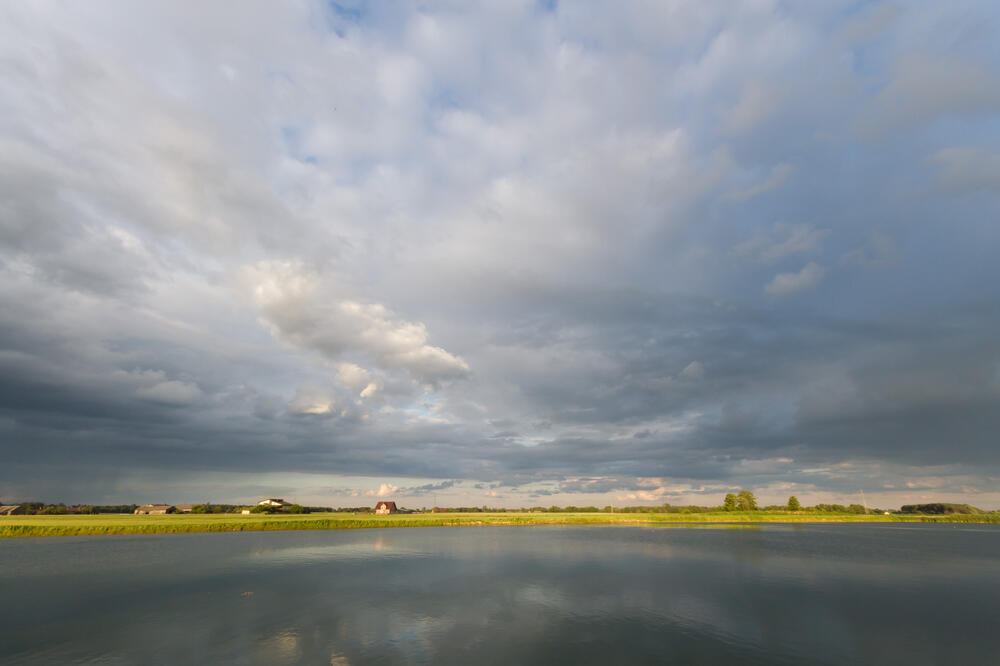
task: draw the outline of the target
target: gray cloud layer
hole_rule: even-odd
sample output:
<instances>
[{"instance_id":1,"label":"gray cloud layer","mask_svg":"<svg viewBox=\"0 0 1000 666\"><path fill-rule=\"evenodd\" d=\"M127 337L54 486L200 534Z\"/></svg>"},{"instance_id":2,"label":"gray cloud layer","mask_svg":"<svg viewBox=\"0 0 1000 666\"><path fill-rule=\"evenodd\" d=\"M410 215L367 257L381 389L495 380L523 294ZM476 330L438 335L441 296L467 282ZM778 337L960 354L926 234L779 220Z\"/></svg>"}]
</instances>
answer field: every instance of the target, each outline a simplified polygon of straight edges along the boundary
<instances>
[{"instance_id":1,"label":"gray cloud layer","mask_svg":"<svg viewBox=\"0 0 1000 666\"><path fill-rule=\"evenodd\" d=\"M992 3L810 6L775 2L595 6L512 3L485 6L262 4L242 7L111 3L7 5L0 10L0 429L0 497L27 497L68 487L80 499L131 499L137 477L164 491L197 475L242 474L224 492L234 497L267 490L254 480L264 473L345 475L416 496L467 488L463 503L553 501L551 495L605 502L673 501L751 485L767 495L833 496L862 489L889 502L932 495L1000 506L1000 308L997 217L1000 192L1000 62L993 44L999 16ZM364 492L330 475L329 495Z\"/></svg>"}]
</instances>

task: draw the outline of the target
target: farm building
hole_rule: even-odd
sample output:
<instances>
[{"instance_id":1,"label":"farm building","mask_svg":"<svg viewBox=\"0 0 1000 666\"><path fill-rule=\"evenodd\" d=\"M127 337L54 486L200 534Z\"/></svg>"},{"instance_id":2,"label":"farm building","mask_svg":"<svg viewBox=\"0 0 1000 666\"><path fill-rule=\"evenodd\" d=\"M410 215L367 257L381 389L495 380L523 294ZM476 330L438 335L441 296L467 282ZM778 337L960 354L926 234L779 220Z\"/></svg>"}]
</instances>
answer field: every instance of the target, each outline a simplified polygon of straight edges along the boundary
<instances>
[{"instance_id":1,"label":"farm building","mask_svg":"<svg viewBox=\"0 0 1000 666\"><path fill-rule=\"evenodd\" d=\"M177 510L175 506L167 504L148 504L138 507L134 512L135 515L163 515L176 512Z\"/></svg>"},{"instance_id":2,"label":"farm building","mask_svg":"<svg viewBox=\"0 0 1000 666\"><path fill-rule=\"evenodd\" d=\"M270 498L259 501L256 506L268 507L283 508L291 505L283 499L278 498Z\"/></svg>"},{"instance_id":3,"label":"farm building","mask_svg":"<svg viewBox=\"0 0 1000 666\"><path fill-rule=\"evenodd\" d=\"M381 515L393 514L398 512L396 504L394 501L381 501L376 504L375 511L376 514Z\"/></svg>"},{"instance_id":4,"label":"farm building","mask_svg":"<svg viewBox=\"0 0 1000 666\"><path fill-rule=\"evenodd\" d=\"M179 513L191 513L193 508L195 504L188 503L186 504L179 504L175 505L176 511Z\"/></svg>"},{"instance_id":5,"label":"farm building","mask_svg":"<svg viewBox=\"0 0 1000 666\"><path fill-rule=\"evenodd\" d=\"M4 516L19 515L24 514L24 508L19 505L0 505L0 516Z\"/></svg>"}]
</instances>

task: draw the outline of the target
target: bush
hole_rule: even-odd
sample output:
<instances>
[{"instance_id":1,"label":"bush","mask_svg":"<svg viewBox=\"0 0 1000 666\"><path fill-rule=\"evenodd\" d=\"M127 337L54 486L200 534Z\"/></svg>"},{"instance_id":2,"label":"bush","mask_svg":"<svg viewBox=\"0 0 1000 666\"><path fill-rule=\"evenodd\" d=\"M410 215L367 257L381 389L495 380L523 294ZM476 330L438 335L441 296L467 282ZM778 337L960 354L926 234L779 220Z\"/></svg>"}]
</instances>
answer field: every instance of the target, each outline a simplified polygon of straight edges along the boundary
<instances>
[{"instance_id":1,"label":"bush","mask_svg":"<svg viewBox=\"0 0 1000 666\"><path fill-rule=\"evenodd\" d=\"M981 510L966 504L938 503L927 503L929 504L909 505L901 506L900 513L919 513L935 515L956 514L975 514L982 513Z\"/></svg>"}]
</instances>

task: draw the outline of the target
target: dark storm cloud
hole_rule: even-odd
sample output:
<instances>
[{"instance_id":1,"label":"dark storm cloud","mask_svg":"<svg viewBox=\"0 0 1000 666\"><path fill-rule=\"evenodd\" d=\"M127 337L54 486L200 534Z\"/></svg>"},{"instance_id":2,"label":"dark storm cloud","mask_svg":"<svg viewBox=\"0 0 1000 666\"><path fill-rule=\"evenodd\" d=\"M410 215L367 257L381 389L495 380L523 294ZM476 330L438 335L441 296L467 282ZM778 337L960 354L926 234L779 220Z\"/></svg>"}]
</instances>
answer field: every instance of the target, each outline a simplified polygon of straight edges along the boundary
<instances>
[{"instance_id":1,"label":"dark storm cloud","mask_svg":"<svg viewBox=\"0 0 1000 666\"><path fill-rule=\"evenodd\" d=\"M0 394L0 486L29 494L64 487L113 499L146 478L166 489L192 475L235 474L226 493L266 492L264 474L355 475L413 495L474 491L467 503L564 495L605 501L664 502L752 486L771 494L877 492L967 494L998 505L1000 407L1000 269L995 259L1000 163L1000 64L992 44L999 16L991 4L817 6L753 3L536 10L515 5L375 9L345 16L320 5L258 5L236 24L227 8L163 4L11 5L0 12ZM216 487L206 480L184 492L203 494Z\"/></svg>"}]
</instances>

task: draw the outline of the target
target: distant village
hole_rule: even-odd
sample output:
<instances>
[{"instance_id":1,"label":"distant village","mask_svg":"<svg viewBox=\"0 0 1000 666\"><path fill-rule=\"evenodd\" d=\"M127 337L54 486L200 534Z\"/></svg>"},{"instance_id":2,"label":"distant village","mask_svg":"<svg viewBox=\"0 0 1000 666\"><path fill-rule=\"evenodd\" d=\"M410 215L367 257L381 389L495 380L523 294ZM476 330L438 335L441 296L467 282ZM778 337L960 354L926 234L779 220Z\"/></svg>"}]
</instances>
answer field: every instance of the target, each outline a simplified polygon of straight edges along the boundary
<instances>
[{"instance_id":1,"label":"distant village","mask_svg":"<svg viewBox=\"0 0 1000 666\"><path fill-rule=\"evenodd\" d=\"M419 513L420 511L397 507L396 501L380 501L373 507L325 507L305 506L279 498L265 498L253 505L242 505L203 503L181 503L175 504L157 503L138 505L80 505L48 504L40 502L27 502L18 504L0 505L0 516L33 515L94 514L117 514L130 513L136 515L199 514L238 513L243 515L262 514L299 514L325 512L369 513L379 515Z\"/></svg>"},{"instance_id":2,"label":"distant village","mask_svg":"<svg viewBox=\"0 0 1000 666\"><path fill-rule=\"evenodd\" d=\"M238 512L244 515L249 515L257 513L287 513L294 514L318 512L332 512L336 510L331 507L306 507L277 498L267 498L260 501L255 506L240 507ZM137 515L160 515L174 513L237 513L235 509L216 511L196 510L200 507L230 507L234 505L186 504L169 505L165 504L147 504L138 507L133 511ZM355 513L373 513L377 515L384 515L400 513L414 513L415 511L398 508L394 501L379 501L373 509L366 507L353 507L345 510ZM337 509L338 512L346 509Z\"/></svg>"}]
</instances>

